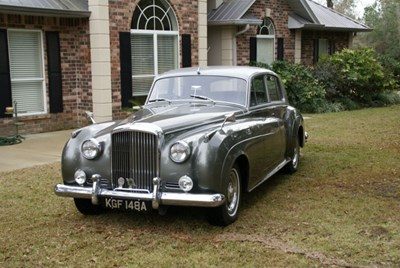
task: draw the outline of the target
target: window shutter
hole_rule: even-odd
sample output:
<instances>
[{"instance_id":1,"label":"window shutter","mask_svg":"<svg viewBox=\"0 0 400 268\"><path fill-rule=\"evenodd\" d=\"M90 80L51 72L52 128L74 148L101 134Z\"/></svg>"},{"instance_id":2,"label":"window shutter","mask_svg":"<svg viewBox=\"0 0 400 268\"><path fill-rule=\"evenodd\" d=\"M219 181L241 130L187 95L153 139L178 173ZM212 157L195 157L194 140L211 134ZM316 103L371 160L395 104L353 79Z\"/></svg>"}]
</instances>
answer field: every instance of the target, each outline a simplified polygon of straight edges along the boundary
<instances>
[{"instance_id":1,"label":"window shutter","mask_svg":"<svg viewBox=\"0 0 400 268\"><path fill-rule=\"evenodd\" d=\"M278 38L277 40L278 44L276 45L278 45L277 60L282 61L284 60L284 38Z\"/></svg>"},{"instance_id":2,"label":"window shutter","mask_svg":"<svg viewBox=\"0 0 400 268\"><path fill-rule=\"evenodd\" d=\"M256 62L257 60L257 38L255 37L250 37L250 62Z\"/></svg>"},{"instance_id":3,"label":"window shutter","mask_svg":"<svg viewBox=\"0 0 400 268\"><path fill-rule=\"evenodd\" d=\"M319 39L314 39L313 50L313 62L314 64L318 62L319 58Z\"/></svg>"},{"instance_id":4,"label":"window shutter","mask_svg":"<svg viewBox=\"0 0 400 268\"><path fill-rule=\"evenodd\" d=\"M59 113L63 112L63 104L62 83L61 66L60 51L60 47L59 32L46 32L47 55L48 69L49 91L50 109L50 113Z\"/></svg>"},{"instance_id":5,"label":"window shutter","mask_svg":"<svg viewBox=\"0 0 400 268\"><path fill-rule=\"evenodd\" d=\"M0 29L0 55L2 55L0 58L0 118L6 117L10 117L13 115L5 115L5 108L12 106L11 87L8 52L7 39L7 31L3 29Z\"/></svg>"},{"instance_id":6,"label":"window shutter","mask_svg":"<svg viewBox=\"0 0 400 268\"><path fill-rule=\"evenodd\" d=\"M192 66L191 57L191 35L189 34L182 34L182 67L190 67Z\"/></svg>"},{"instance_id":7,"label":"window shutter","mask_svg":"<svg viewBox=\"0 0 400 268\"><path fill-rule=\"evenodd\" d=\"M131 53L131 36L130 32L119 32L120 50L120 67L121 89L121 107L132 107L132 104L129 103L129 101L132 97L132 76Z\"/></svg>"},{"instance_id":8,"label":"window shutter","mask_svg":"<svg viewBox=\"0 0 400 268\"><path fill-rule=\"evenodd\" d=\"M329 40L329 54L332 55L336 52L336 50L335 41L333 40Z\"/></svg>"}]
</instances>

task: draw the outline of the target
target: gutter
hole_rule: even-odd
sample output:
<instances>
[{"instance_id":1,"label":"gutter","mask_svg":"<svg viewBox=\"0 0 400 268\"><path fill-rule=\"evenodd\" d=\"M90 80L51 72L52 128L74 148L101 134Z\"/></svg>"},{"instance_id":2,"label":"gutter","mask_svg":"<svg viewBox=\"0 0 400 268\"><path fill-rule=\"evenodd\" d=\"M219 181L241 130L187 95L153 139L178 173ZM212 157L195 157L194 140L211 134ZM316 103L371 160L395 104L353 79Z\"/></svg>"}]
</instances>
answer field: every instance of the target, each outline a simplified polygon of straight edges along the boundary
<instances>
[{"instance_id":1,"label":"gutter","mask_svg":"<svg viewBox=\"0 0 400 268\"><path fill-rule=\"evenodd\" d=\"M246 24L245 28L242 30L234 34L233 39L233 65L236 66L237 64L237 52L236 37L245 33L250 29L250 24Z\"/></svg>"},{"instance_id":2,"label":"gutter","mask_svg":"<svg viewBox=\"0 0 400 268\"><path fill-rule=\"evenodd\" d=\"M23 15L38 16L64 17L69 18L89 18L91 13L90 11L82 10L73 10L57 9L39 8L25 7L21 7L6 5L1 5L0 3L0 13L13 14Z\"/></svg>"}]
</instances>

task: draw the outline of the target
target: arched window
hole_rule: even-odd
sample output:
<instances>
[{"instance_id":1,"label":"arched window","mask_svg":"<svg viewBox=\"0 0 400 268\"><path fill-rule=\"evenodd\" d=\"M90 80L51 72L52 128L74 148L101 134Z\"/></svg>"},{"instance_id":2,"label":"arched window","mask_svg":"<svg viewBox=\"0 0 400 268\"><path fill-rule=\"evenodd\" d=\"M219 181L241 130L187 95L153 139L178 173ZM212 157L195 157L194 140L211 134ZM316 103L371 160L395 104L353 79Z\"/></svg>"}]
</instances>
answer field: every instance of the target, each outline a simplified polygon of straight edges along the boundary
<instances>
[{"instance_id":1,"label":"arched window","mask_svg":"<svg viewBox=\"0 0 400 268\"><path fill-rule=\"evenodd\" d=\"M150 87L153 80L154 76L164 72L178 67L179 54L178 41L179 36L177 19L173 10L169 3L165 0L141 0L134 10L131 27L132 84L132 96L143 96L147 95Z\"/></svg>"},{"instance_id":2,"label":"arched window","mask_svg":"<svg viewBox=\"0 0 400 268\"><path fill-rule=\"evenodd\" d=\"M270 18L265 18L263 24L259 27L257 37L257 62L263 62L261 63L271 64L275 59L275 28L273 23Z\"/></svg>"}]
</instances>

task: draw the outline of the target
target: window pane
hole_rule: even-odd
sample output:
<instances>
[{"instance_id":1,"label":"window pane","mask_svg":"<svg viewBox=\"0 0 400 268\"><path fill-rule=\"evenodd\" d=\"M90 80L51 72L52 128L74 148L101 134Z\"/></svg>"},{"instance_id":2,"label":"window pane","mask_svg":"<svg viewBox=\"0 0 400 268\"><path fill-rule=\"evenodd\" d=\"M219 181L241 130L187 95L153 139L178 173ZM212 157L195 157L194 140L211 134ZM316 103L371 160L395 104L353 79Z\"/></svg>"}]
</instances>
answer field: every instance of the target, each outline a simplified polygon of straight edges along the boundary
<instances>
[{"instance_id":1,"label":"window pane","mask_svg":"<svg viewBox=\"0 0 400 268\"><path fill-rule=\"evenodd\" d=\"M272 76L267 76L267 84L268 92L270 100L271 101L277 101L281 100L281 97L277 82L276 78Z\"/></svg>"},{"instance_id":2,"label":"window pane","mask_svg":"<svg viewBox=\"0 0 400 268\"><path fill-rule=\"evenodd\" d=\"M261 63L271 64L274 60L274 39L272 38L257 38L257 62L263 62Z\"/></svg>"},{"instance_id":3,"label":"window pane","mask_svg":"<svg viewBox=\"0 0 400 268\"><path fill-rule=\"evenodd\" d=\"M32 114L45 112L45 105L43 67L41 33L37 31L17 31L9 30L8 33L9 53L11 78L12 96L13 101L17 101L17 111L22 114L25 113Z\"/></svg>"},{"instance_id":4,"label":"window pane","mask_svg":"<svg viewBox=\"0 0 400 268\"><path fill-rule=\"evenodd\" d=\"M12 82L12 97L13 101L17 101L17 110L19 114L28 113L32 113L43 112L45 111L44 106L43 99L42 81L18 81L16 82Z\"/></svg>"},{"instance_id":5,"label":"window pane","mask_svg":"<svg viewBox=\"0 0 400 268\"><path fill-rule=\"evenodd\" d=\"M11 75L11 79L42 78L42 64L41 49L40 34L37 32L13 31L9 31L8 35L9 41L10 67Z\"/></svg>"},{"instance_id":6,"label":"window pane","mask_svg":"<svg viewBox=\"0 0 400 268\"><path fill-rule=\"evenodd\" d=\"M267 103L268 101L266 93L266 91L264 83L264 76L258 76L253 79L252 84L251 93L251 97L250 101L252 106Z\"/></svg>"},{"instance_id":7,"label":"window pane","mask_svg":"<svg viewBox=\"0 0 400 268\"><path fill-rule=\"evenodd\" d=\"M329 53L329 43L327 39L319 39L319 56L328 55Z\"/></svg>"},{"instance_id":8,"label":"window pane","mask_svg":"<svg viewBox=\"0 0 400 268\"><path fill-rule=\"evenodd\" d=\"M131 36L131 40L132 74L133 76L147 74L145 75L150 75L154 74L154 52L153 50L154 46L153 35L133 34Z\"/></svg>"},{"instance_id":9,"label":"window pane","mask_svg":"<svg viewBox=\"0 0 400 268\"><path fill-rule=\"evenodd\" d=\"M150 88L154 78L154 76L150 76L152 77L134 77L132 80L132 95L135 96L143 96L148 94Z\"/></svg>"},{"instance_id":10,"label":"window pane","mask_svg":"<svg viewBox=\"0 0 400 268\"><path fill-rule=\"evenodd\" d=\"M167 71L177 68L177 36L162 35L158 35L158 72L159 74L164 72Z\"/></svg>"}]
</instances>

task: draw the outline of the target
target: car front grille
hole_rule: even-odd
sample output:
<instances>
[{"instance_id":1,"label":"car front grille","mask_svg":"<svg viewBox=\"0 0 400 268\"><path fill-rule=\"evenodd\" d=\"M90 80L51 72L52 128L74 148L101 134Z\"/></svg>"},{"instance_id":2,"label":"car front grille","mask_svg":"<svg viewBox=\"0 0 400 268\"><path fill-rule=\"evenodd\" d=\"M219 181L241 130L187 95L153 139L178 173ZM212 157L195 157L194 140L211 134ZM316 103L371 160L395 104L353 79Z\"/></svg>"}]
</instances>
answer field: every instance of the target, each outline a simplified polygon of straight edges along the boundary
<instances>
[{"instance_id":1,"label":"car front grille","mask_svg":"<svg viewBox=\"0 0 400 268\"><path fill-rule=\"evenodd\" d=\"M138 131L124 131L122 132L117 132L112 134L112 182L113 188L117 188L123 190L127 190L145 192L153 192L153 178L158 177L158 166L159 160L158 139L157 135L150 133ZM122 186L121 181L125 182Z\"/></svg>"}]
</instances>

